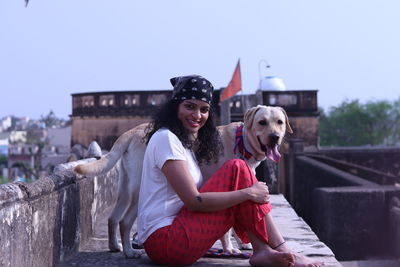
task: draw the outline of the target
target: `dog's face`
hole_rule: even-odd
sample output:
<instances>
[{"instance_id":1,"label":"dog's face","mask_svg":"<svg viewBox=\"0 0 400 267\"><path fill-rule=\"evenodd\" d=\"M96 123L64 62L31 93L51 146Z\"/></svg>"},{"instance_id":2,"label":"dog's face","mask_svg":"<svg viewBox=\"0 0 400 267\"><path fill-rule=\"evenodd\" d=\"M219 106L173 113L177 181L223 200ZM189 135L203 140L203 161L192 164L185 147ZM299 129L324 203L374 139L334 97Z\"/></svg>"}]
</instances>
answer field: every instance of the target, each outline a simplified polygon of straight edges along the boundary
<instances>
[{"instance_id":1,"label":"dog's face","mask_svg":"<svg viewBox=\"0 0 400 267\"><path fill-rule=\"evenodd\" d=\"M258 154L263 154L270 159L276 162L281 158L278 150L281 143L286 132L292 133L293 132L291 128L285 111L280 107L275 107L258 105L258 106L250 109L246 111L244 121L249 142Z\"/></svg>"}]
</instances>

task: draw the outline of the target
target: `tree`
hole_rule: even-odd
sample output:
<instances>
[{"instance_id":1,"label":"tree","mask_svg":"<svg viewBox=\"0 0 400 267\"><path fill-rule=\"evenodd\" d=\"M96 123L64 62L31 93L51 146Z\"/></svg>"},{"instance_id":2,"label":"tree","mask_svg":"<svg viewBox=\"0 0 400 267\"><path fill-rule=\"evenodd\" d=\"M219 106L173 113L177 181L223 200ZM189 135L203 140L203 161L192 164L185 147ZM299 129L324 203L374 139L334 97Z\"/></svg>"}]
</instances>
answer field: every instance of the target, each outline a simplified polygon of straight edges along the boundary
<instances>
[{"instance_id":1,"label":"tree","mask_svg":"<svg viewBox=\"0 0 400 267\"><path fill-rule=\"evenodd\" d=\"M320 120L320 146L348 146L377 145L388 144L389 140L393 143L394 135L392 134L393 130L393 123L399 123L400 116L393 116L393 107L391 103L387 101L368 102L362 105L358 100L346 100L337 107L332 107L327 115L322 109Z\"/></svg>"},{"instance_id":2,"label":"tree","mask_svg":"<svg viewBox=\"0 0 400 267\"><path fill-rule=\"evenodd\" d=\"M40 123L41 122L43 122L47 128L51 128L55 126L60 126L65 124L65 120L64 120L60 118L56 117L55 113L51 110L50 110L49 114L48 114L45 116L41 115Z\"/></svg>"},{"instance_id":3,"label":"tree","mask_svg":"<svg viewBox=\"0 0 400 267\"><path fill-rule=\"evenodd\" d=\"M396 145L400 145L400 97L395 101L393 101L389 117L389 130L390 134L386 137L385 142L386 145L394 146Z\"/></svg>"},{"instance_id":4,"label":"tree","mask_svg":"<svg viewBox=\"0 0 400 267\"><path fill-rule=\"evenodd\" d=\"M17 167L24 173L26 177L34 177L34 179L40 179L42 172L47 170L52 166L42 166L42 162L43 152L44 148L49 145L49 140L47 136L47 132L46 127L63 126L67 123L65 120L55 116L54 112L51 109L48 114L44 116L42 115L38 123L32 120L27 126L26 131L27 132L26 137L27 140L26 143L30 155L33 159L33 165L28 163L20 162L15 163L12 167Z\"/></svg>"},{"instance_id":5,"label":"tree","mask_svg":"<svg viewBox=\"0 0 400 267\"><path fill-rule=\"evenodd\" d=\"M40 174L45 168L42 167L42 160L43 150L49 143L46 132L45 130L40 128L36 125L31 125L27 130L27 144L30 145L28 149L30 154L33 158L33 167L23 163L19 163L19 165L14 167L19 167L25 173L26 177L32 176L36 179L40 179Z\"/></svg>"},{"instance_id":6,"label":"tree","mask_svg":"<svg viewBox=\"0 0 400 267\"><path fill-rule=\"evenodd\" d=\"M3 155L0 155L0 167L2 165L7 166L7 162L8 160L7 156Z\"/></svg>"}]
</instances>

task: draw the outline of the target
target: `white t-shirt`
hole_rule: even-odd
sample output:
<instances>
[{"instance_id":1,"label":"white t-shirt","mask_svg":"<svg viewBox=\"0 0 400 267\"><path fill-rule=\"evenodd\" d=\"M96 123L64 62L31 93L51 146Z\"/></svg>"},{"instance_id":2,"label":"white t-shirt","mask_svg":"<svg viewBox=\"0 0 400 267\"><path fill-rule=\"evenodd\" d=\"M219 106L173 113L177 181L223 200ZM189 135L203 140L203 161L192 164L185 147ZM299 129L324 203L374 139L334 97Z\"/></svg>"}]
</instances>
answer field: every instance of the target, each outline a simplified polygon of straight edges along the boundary
<instances>
[{"instance_id":1,"label":"white t-shirt","mask_svg":"<svg viewBox=\"0 0 400 267\"><path fill-rule=\"evenodd\" d=\"M183 160L187 162L189 171L198 189L201 185L202 181L202 175L198 164L192 151L183 147L181 142L176 135L167 129L163 128L157 131L151 138L146 149L143 162L143 168L139 198L138 207L138 216L137 227L139 243L144 243L151 234L158 229L171 224L179 211L184 204L174 190L161 170L164 164L168 160Z\"/></svg>"}]
</instances>

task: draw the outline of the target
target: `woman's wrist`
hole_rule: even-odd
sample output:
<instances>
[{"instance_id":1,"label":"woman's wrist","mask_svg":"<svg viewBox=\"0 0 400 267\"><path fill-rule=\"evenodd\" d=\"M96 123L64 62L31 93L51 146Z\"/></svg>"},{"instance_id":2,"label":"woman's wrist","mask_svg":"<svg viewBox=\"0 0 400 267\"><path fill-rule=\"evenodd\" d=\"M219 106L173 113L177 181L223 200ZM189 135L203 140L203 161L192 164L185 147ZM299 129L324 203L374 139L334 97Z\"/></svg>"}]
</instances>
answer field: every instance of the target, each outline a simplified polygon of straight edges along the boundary
<instances>
[{"instance_id":1,"label":"woman's wrist","mask_svg":"<svg viewBox=\"0 0 400 267\"><path fill-rule=\"evenodd\" d=\"M241 191L245 194L246 198L246 200L252 200L252 195L251 188L249 187L247 188L241 189Z\"/></svg>"}]
</instances>

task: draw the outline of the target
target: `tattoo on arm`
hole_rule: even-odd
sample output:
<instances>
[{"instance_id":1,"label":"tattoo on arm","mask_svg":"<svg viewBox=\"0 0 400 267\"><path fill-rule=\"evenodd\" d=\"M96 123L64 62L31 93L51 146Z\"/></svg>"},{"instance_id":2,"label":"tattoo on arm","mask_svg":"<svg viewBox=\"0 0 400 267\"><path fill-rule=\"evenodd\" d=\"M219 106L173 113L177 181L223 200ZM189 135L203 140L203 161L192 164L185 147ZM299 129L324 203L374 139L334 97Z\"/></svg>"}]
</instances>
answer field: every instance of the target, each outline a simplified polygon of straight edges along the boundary
<instances>
[{"instance_id":1,"label":"tattoo on arm","mask_svg":"<svg viewBox=\"0 0 400 267\"><path fill-rule=\"evenodd\" d=\"M202 202L202 198L200 196L196 196L196 199L201 203Z\"/></svg>"}]
</instances>

